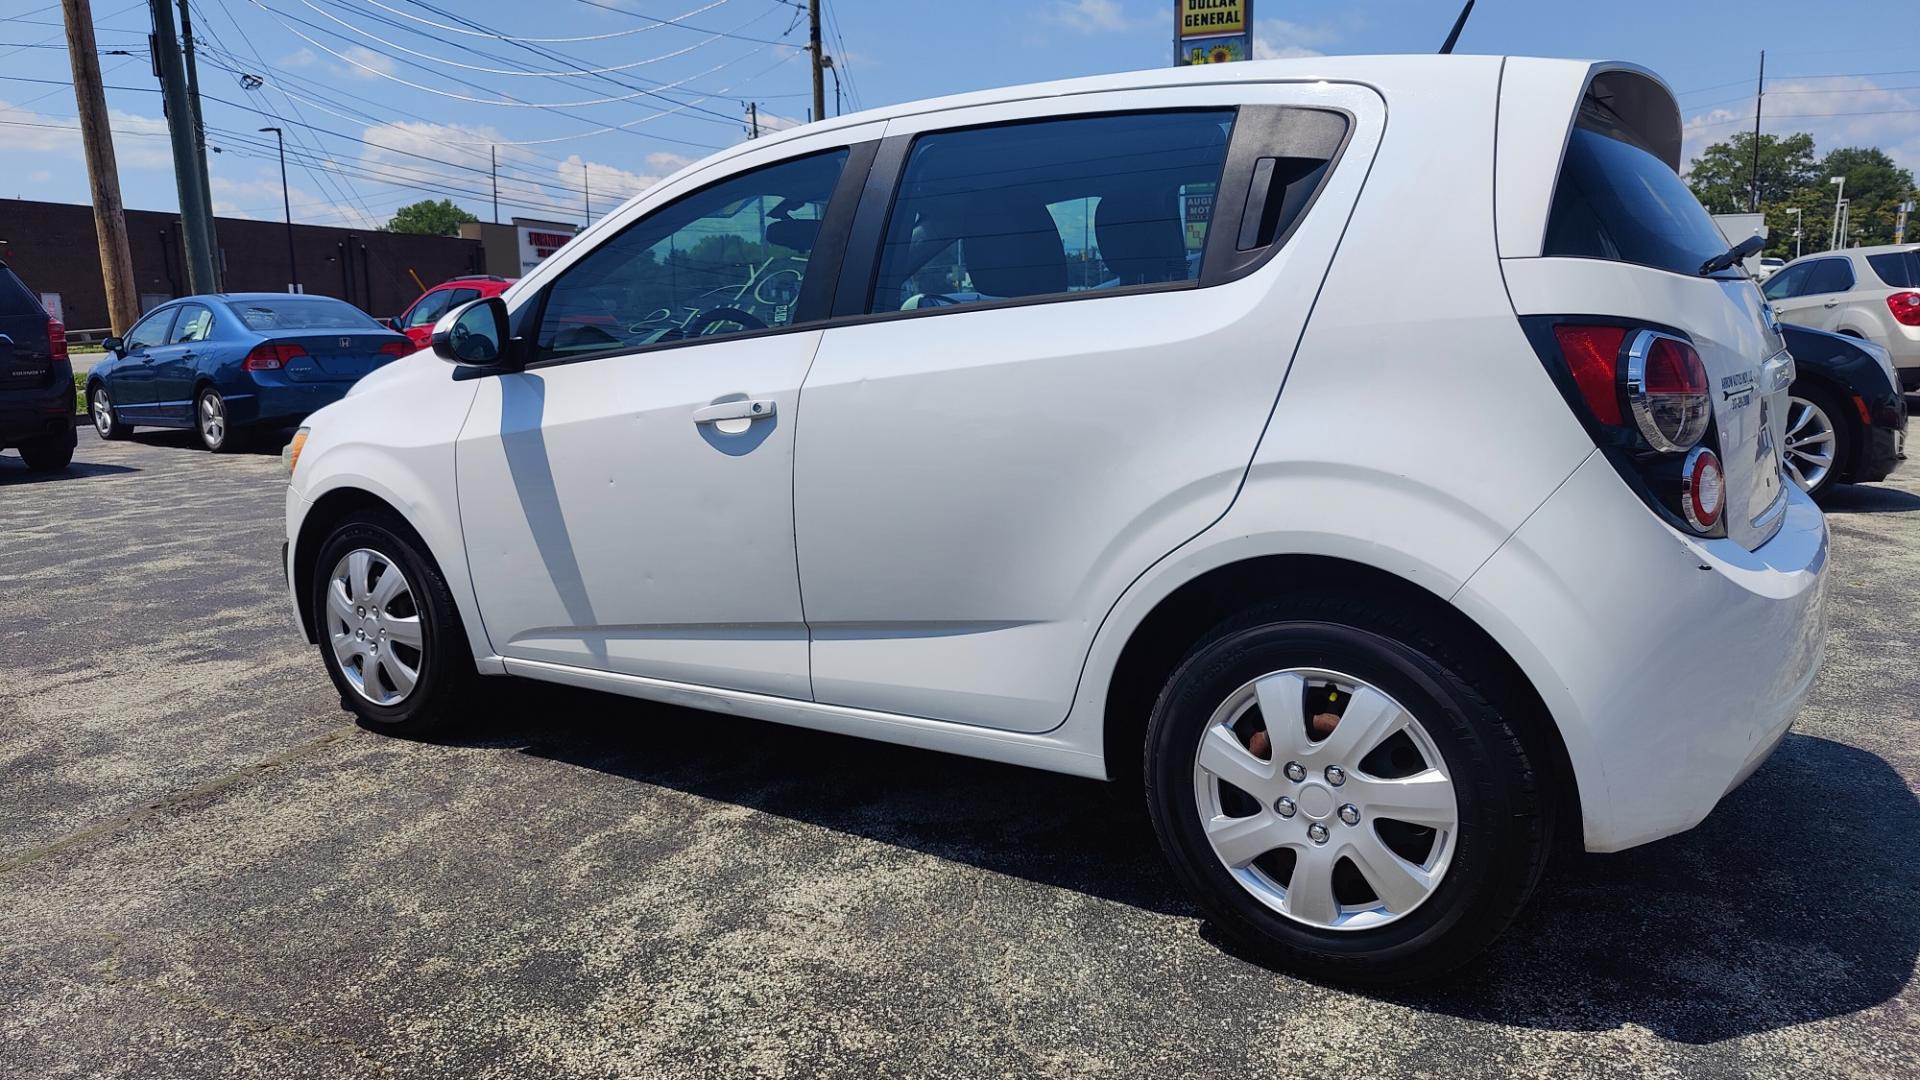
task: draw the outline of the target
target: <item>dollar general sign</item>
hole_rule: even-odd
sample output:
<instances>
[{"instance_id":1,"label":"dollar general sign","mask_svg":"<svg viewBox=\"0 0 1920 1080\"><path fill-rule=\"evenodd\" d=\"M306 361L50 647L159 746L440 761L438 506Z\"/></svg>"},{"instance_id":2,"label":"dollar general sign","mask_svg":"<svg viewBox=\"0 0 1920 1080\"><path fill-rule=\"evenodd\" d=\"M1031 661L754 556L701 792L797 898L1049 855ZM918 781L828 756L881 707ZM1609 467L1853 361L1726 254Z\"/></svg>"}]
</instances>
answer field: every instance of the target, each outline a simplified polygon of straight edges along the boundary
<instances>
[{"instance_id":1,"label":"dollar general sign","mask_svg":"<svg viewBox=\"0 0 1920 1080\"><path fill-rule=\"evenodd\" d=\"M1181 39L1245 34L1247 30L1248 9L1252 0L1177 0L1178 34Z\"/></svg>"}]
</instances>

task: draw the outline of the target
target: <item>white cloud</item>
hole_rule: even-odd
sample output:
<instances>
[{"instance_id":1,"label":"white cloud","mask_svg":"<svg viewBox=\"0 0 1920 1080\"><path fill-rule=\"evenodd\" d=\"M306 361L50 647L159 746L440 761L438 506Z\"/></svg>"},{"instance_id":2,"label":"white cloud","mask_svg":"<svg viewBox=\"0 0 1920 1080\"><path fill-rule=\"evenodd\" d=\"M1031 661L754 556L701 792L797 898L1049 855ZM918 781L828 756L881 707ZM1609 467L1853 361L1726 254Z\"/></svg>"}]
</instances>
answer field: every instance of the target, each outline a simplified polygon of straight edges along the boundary
<instances>
[{"instance_id":1,"label":"white cloud","mask_svg":"<svg viewBox=\"0 0 1920 1080\"><path fill-rule=\"evenodd\" d=\"M1899 164L1920 171L1920 97L1907 90L1882 88L1871 78L1849 77L1808 81L1788 80L1768 86L1762 117L1762 132L1776 136L1803 131L1813 135L1818 155L1845 146L1880 146ZM1753 130L1754 98L1748 97L1741 101L1725 102L1686 117L1683 127L1682 166L1686 166L1712 143L1729 140L1736 132Z\"/></svg>"},{"instance_id":2,"label":"white cloud","mask_svg":"<svg viewBox=\"0 0 1920 1080\"><path fill-rule=\"evenodd\" d=\"M1339 39L1339 32L1324 24L1311 25L1280 19L1256 19L1255 24L1253 54L1255 59L1276 59L1324 56L1323 47L1331 45Z\"/></svg>"},{"instance_id":3,"label":"white cloud","mask_svg":"<svg viewBox=\"0 0 1920 1080\"><path fill-rule=\"evenodd\" d=\"M37 183L44 183L51 180L52 174L50 170L40 169L42 170L36 170L30 174L30 179Z\"/></svg>"},{"instance_id":4,"label":"white cloud","mask_svg":"<svg viewBox=\"0 0 1920 1080\"><path fill-rule=\"evenodd\" d=\"M209 180L216 216L259 220L281 220L285 212L281 182L277 169L262 168L253 178L238 180L216 172ZM342 204L290 183L286 190L296 224L336 225L371 230L383 226L387 218L371 214L355 205Z\"/></svg>"},{"instance_id":5,"label":"white cloud","mask_svg":"<svg viewBox=\"0 0 1920 1080\"><path fill-rule=\"evenodd\" d=\"M650 169L664 176L675 172L693 163L695 159L685 155L667 151L657 151L647 155L646 162Z\"/></svg>"},{"instance_id":6,"label":"white cloud","mask_svg":"<svg viewBox=\"0 0 1920 1080\"><path fill-rule=\"evenodd\" d=\"M342 55L350 61L348 72L356 78L372 79L382 75L396 75L398 70L397 62L391 57L360 45L353 45L344 50Z\"/></svg>"},{"instance_id":7,"label":"white cloud","mask_svg":"<svg viewBox=\"0 0 1920 1080\"><path fill-rule=\"evenodd\" d=\"M303 46L297 50L280 58L275 65L280 68L299 68L310 67L319 61L319 56L312 49Z\"/></svg>"},{"instance_id":8,"label":"white cloud","mask_svg":"<svg viewBox=\"0 0 1920 1080\"><path fill-rule=\"evenodd\" d=\"M1050 20L1071 30L1087 33L1119 32L1144 27L1146 20L1127 11L1115 0L1055 0L1047 15Z\"/></svg>"},{"instance_id":9,"label":"white cloud","mask_svg":"<svg viewBox=\"0 0 1920 1080\"><path fill-rule=\"evenodd\" d=\"M82 143L77 122L73 117L43 114L0 101L0 152L27 154L55 154L78 161L82 159ZM170 169L172 161L165 120L112 109L109 114L117 165L121 170Z\"/></svg>"}]
</instances>

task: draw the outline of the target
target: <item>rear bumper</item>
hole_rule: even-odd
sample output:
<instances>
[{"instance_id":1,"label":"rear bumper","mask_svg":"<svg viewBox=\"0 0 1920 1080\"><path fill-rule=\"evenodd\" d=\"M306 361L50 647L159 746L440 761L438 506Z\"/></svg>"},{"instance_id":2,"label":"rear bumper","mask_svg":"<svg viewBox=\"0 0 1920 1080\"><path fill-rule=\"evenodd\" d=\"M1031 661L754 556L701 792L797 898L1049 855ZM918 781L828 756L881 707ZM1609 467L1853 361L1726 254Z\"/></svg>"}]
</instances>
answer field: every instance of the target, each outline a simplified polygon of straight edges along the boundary
<instances>
[{"instance_id":1,"label":"rear bumper","mask_svg":"<svg viewBox=\"0 0 1920 1080\"><path fill-rule=\"evenodd\" d=\"M1881 402L1865 404L1872 421L1862 427L1863 437L1847 479L1856 482L1874 482L1884 479L1895 470L1904 451L1904 440L1908 422L1908 412L1903 393L1889 393Z\"/></svg>"},{"instance_id":2,"label":"rear bumper","mask_svg":"<svg viewBox=\"0 0 1920 1080\"><path fill-rule=\"evenodd\" d=\"M228 398L229 415L236 424L296 424L316 411L343 398L354 384L354 380L341 380L294 382L273 371L256 373L249 397L234 395Z\"/></svg>"},{"instance_id":3,"label":"rear bumper","mask_svg":"<svg viewBox=\"0 0 1920 1080\"><path fill-rule=\"evenodd\" d=\"M0 446L15 446L24 441L50 436L71 435L75 407L71 370L65 362L57 362L49 384L43 387L0 390Z\"/></svg>"},{"instance_id":4,"label":"rear bumper","mask_svg":"<svg viewBox=\"0 0 1920 1080\"><path fill-rule=\"evenodd\" d=\"M1650 514L1599 455L1590 458L1465 585L1454 601L1507 647L1546 702L1566 745L1579 789L1585 847L1601 852L1627 848L1691 828L1767 758L1797 716L1820 666L1824 646L1828 532L1821 510L1791 484L1785 522L1774 537L1752 553L1729 541L1686 538Z\"/></svg>"}]
</instances>

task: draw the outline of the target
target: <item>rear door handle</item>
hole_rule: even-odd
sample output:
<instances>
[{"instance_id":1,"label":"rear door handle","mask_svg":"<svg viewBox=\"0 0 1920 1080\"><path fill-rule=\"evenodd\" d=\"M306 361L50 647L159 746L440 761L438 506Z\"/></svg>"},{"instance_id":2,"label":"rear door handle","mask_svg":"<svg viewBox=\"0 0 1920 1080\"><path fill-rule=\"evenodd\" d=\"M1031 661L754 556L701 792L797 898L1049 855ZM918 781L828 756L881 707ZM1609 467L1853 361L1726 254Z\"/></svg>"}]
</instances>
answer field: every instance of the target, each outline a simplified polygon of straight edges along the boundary
<instances>
[{"instance_id":1,"label":"rear door handle","mask_svg":"<svg viewBox=\"0 0 1920 1080\"><path fill-rule=\"evenodd\" d=\"M1823 307L1830 308L1836 307L1838 305L1839 301L1835 299L1829 299L1823 303Z\"/></svg>"},{"instance_id":2,"label":"rear door handle","mask_svg":"<svg viewBox=\"0 0 1920 1080\"><path fill-rule=\"evenodd\" d=\"M755 399L723 402L708 405L695 410L693 416L695 424L707 424L740 419L755 420L773 416L775 412L775 401L768 399Z\"/></svg>"}]
</instances>

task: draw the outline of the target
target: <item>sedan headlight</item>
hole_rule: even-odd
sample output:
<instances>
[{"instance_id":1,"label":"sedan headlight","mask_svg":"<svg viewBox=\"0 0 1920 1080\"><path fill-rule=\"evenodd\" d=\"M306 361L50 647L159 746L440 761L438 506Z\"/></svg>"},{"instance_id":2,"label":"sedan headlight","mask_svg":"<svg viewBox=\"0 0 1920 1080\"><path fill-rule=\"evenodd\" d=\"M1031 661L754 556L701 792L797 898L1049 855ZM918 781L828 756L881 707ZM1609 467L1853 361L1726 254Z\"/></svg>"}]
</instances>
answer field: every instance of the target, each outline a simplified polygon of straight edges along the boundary
<instances>
[{"instance_id":1,"label":"sedan headlight","mask_svg":"<svg viewBox=\"0 0 1920 1080\"><path fill-rule=\"evenodd\" d=\"M289 476L293 474L310 431L310 427L302 427L297 430L292 439L284 448L281 455Z\"/></svg>"}]
</instances>

